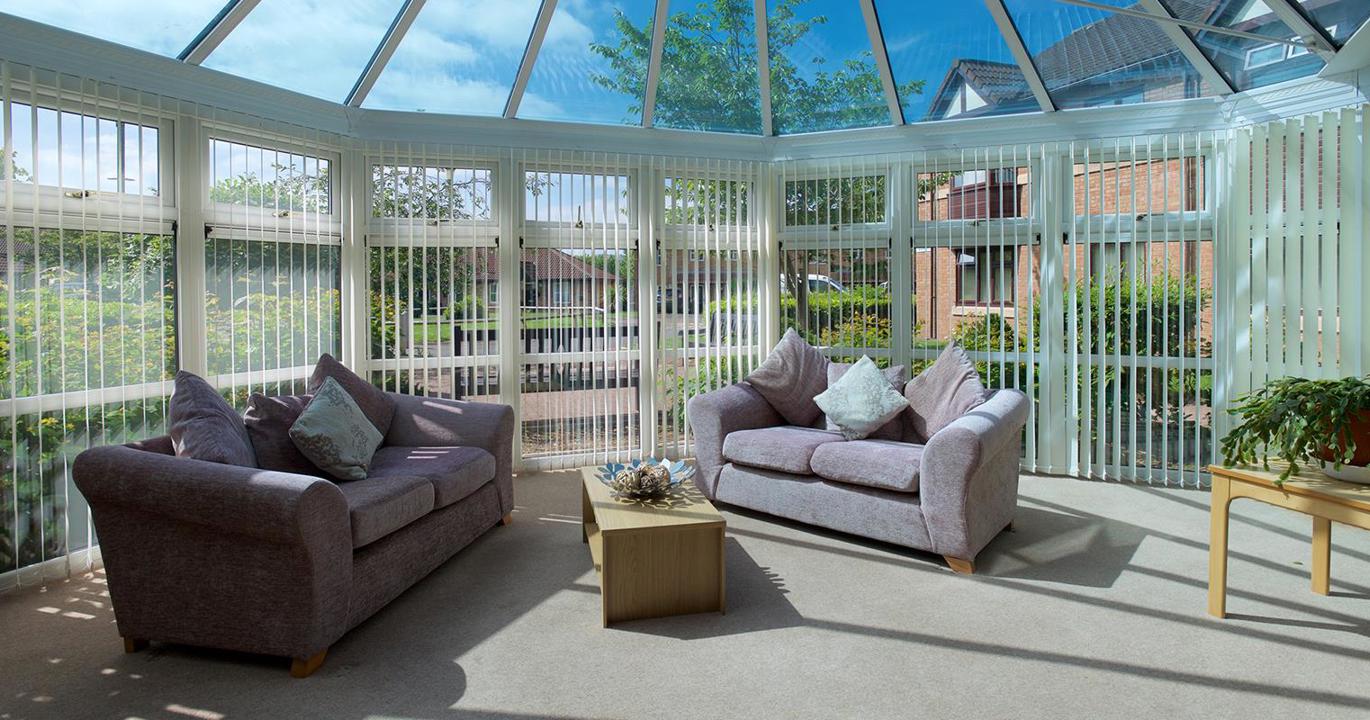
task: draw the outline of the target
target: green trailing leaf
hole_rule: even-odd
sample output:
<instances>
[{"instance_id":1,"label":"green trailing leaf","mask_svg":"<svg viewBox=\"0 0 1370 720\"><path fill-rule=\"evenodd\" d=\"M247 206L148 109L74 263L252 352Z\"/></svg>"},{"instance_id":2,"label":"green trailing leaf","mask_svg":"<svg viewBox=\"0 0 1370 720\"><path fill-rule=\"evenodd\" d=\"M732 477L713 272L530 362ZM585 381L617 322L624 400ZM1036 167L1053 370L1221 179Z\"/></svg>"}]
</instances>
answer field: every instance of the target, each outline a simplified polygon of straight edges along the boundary
<instances>
[{"instance_id":1,"label":"green trailing leaf","mask_svg":"<svg viewBox=\"0 0 1370 720\"><path fill-rule=\"evenodd\" d=\"M1356 447L1351 429L1362 413L1370 412L1370 376L1324 380L1313 380L1297 377L1279 378L1240 398L1229 412L1241 420L1222 440L1224 462L1230 464L1260 464L1269 471L1272 456L1289 464L1280 474L1278 485L1298 472L1302 463L1316 462L1329 455L1335 469L1354 458Z\"/></svg>"}]
</instances>

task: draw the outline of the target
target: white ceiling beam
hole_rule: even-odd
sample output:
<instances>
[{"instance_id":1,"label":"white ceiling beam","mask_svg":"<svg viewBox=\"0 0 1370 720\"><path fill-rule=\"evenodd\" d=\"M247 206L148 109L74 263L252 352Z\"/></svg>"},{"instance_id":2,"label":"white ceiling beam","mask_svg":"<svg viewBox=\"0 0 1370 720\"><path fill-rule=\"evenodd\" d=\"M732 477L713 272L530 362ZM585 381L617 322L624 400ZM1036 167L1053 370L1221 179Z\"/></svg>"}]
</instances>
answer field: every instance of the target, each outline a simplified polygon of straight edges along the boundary
<instances>
[{"instance_id":1,"label":"white ceiling beam","mask_svg":"<svg viewBox=\"0 0 1370 720\"><path fill-rule=\"evenodd\" d=\"M230 0L220 11L178 56L178 59L189 64L200 65L245 18L259 4L260 0Z\"/></svg>"},{"instance_id":2,"label":"white ceiling beam","mask_svg":"<svg viewBox=\"0 0 1370 720\"><path fill-rule=\"evenodd\" d=\"M754 0L754 20L756 40L762 131L764 136L774 136L773 116L772 110L768 39L768 28L766 8L766 0Z\"/></svg>"},{"instance_id":3,"label":"white ceiling beam","mask_svg":"<svg viewBox=\"0 0 1370 720\"><path fill-rule=\"evenodd\" d=\"M905 125L905 118L890 64L882 30L873 0L859 0L873 54L880 76L891 117L891 125Z\"/></svg>"},{"instance_id":4,"label":"white ceiling beam","mask_svg":"<svg viewBox=\"0 0 1370 720\"><path fill-rule=\"evenodd\" d=\"M1158 26L1197 70L1205 82L1218 89L1221 95L1229 95L1238 91L1196 44L1192 36L1175 23L1157 21ZM1153 13L1174 19L1173 14L1158 0L1141 0L1140 5L1149 9Z\"/></svg>"},{"instance_id":5,"label":"white ceiling beam","mask_svg":"<svg viewBox=\"0 0 1370 720\"><path fill-rule=\"evenodd\" d=\"M642 118L643 127L653 127L656 99L660 77L665 32L667 23L670 0L657 0L653 26L652 44L650 51Z\"/></svg>"},{"instance_id":6,"label":"white ceiling beam","mask_svg":"<svg viewBox=\"0 0 1370 720\"><path fill-rule=\"evenodd\" d=\"M1324 29L1309 21L1307 16L1287 0L1265 0L1267 5L1275 15L1293 30L1312 52L1317 53L1326 62L1331 62L1337 52L1337 48Z\"/></svg>"},{"instance_id":7,"label":"white ceiling beam","mask_svg":"<svg viewBox=\"0 0 1370 720\"><path fill-rule=\"evenodd\" d=\"M1059 2L1106 12L1151 20L1160 23L1166 23L1206 32L1248 39L1271 44L1281 44L1302 48L1315 49L1302 39L1293 39L1263 35L1210 24L1167 16L1163 16L1126 7L1120 7L1087 0L1056 0Z\"/></svg>"},{"instance_id":8,"label":"white ceiling beam","mask_svg":"<svg viewBox=\"0 0 1370 720\"><path fill-rule=\"evenodd\" d=\"M427 0L405 0L374 53L348 95L344 104L353 107L360 107L371 90Z\"/></svg>"},{"instance_id":9,"label":"white ceiling beam","mask_svg":"<svg viewBox=\"0 0 1370 720\"><path fill-rule=\"evenodd\" d=\"M1043 112L1052 112L1057 109L1028 51L1002 0L985 0L986 5L1021 71L1031 91Z\"/></svg>"},{"instance_id":10,"label":"white ceiling beam","mask_svg":"<svg viewBox=\"0 0 1370 720\"><path fill-rule=\"evenodd\" d=\"M557 4L557 0L542 0L533 28L503 113L503 117L508 118L516 117L532 71Z\"/></svg>"}]
</instances>

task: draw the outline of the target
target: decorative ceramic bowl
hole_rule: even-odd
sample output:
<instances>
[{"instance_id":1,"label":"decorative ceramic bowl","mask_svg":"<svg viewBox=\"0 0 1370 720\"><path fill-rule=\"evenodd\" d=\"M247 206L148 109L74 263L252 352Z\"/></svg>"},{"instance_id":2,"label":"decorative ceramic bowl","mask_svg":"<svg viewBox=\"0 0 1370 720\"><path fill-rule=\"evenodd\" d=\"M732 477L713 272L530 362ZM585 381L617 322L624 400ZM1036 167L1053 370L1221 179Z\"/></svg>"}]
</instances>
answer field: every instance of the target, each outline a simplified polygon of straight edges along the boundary
<instances>
[{"instance_id":1,"label":"decorative ceramic bowl","mask_svg":"<svg viewBox=\"0 0 1370 720\"><path fill-rule=\"evenodd\" d=\"M696 469L679 460L648 458L627 463L610 463L596 468L596 476L604 484L609 487L615 496L624 499L633 500L657 498L670 493L693 475Z\"/></svg>"}]
</instances>

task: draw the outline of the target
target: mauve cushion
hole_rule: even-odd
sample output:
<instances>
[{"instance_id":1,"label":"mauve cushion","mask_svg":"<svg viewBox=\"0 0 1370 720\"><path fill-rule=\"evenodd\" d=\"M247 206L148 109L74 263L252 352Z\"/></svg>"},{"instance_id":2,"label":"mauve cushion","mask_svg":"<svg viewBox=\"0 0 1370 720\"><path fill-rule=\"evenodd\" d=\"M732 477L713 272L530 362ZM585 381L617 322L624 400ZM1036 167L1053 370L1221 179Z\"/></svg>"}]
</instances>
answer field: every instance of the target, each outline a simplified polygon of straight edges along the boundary
<instances>
[{"instance_id":1,"label":"mauve cushion","mask_svg":"<svg viewBox=\"0 0 1370 720\"><path fill-rule=\"evenodd\" d=\"M397 404L384 392L354 373L329 354L325 353L319 359L309 382L309 392L316 395L326 379L332 377L353 400L384 438L390 428Z\"/></svg>"},{"instance_id":2,"label":"mauve cushion","mask_svg":"<svg viewBox=\"0 0 1370 720\"><path fill-rule=\"evenodd\" d=\"M902 441L905 436L908 411L904 411L866 437L869 439L876 439ZM909 378L906 366L902 365L895 365L882 371L896 391L902 392ZM833 362L829 365L827 373L827 383L830 388L847 373L854 364ZM832 431L840 431L839 427L829 419L825 418L825 429Z\"/></svg>"},{"instance_id":3,"label":"mauve cushion","mask_svg":"<svg viewBox=\"0 0 1370 720\"><path fill-rule=\"evenodd\" d=\"M797 426L811 426L823 413L813 398L827 389L827 368L830 363L822 353L808 343L791 327L763 363L745 379L789 424Z\"/></svg>"},{"instance_id":4,"label":"mauve cushion","mask_svg":"<svg viewBox=\"0 0 1370 720\"><path fill-rule=\"evenodd\" d=\"M169 433L177 456L218 463L247 467L257 467L255 455L241 417L206 380L187 371L179 371L175 377L173 394L169 402L168 415Z\"/></svg>"},{"instance_id":5,"label":"mauve cushion","mask_svg":"<svg viewBox=\"0 0 1370 720\"><path fill-rule=\"evenodd\" d=\"M260 468L269 470L317 476L324 473L301 453L289 436L289 430L312 399L313 395L298 395L269 397L256 392L250 396L243 420Z\"/></svg>"},{"instance_id":6,"label":"mauve cushion","mask_svg":"<svg viewBox=\"0 0 1370 720\"><path fill-rule=\"evenodd\" d=\"M935 362L905 386L904 394L910 405L910 411L907 415L909 428L916 436L917 441L926 442L937 432L984 402L988 394L973 363L957 343L951 342L944 350Z\"/></svg>"}]
</instances>

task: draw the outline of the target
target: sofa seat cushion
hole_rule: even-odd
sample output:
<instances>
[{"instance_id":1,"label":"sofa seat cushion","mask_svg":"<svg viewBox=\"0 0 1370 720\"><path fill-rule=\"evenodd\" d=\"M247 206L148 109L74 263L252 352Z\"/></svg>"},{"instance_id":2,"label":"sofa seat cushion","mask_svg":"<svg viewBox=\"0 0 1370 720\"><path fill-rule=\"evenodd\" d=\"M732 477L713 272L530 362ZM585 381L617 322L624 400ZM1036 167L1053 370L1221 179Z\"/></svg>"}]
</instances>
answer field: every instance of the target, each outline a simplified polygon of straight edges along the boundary
<instances>
[{"instance_id":1,"label":"sofa seat cushion","mask_svg":"<svg viewBox=\"0 0 1370 720\"><path fill-rule=\"evenodd\" d=\"M495 478L496 462L492 454L481 448L469 447L407 447L393 446L380 448L372 459L371 478L421 478L434 487L434 508L442 508L464 499Z\"/></svg>"},{"instance_id":2,"label":"sofa seat cushion","mask_svg":"<svg viewBox=\"0 0 1370 720\"><path fill-rule=\"evenodd\" d=\"M924 446L894 441L869 439L823 444L814 450L810 463L813 473L830 481L909 493L918 492L921 460Z\"/></svg>"},{"instance_id":3,"label":"sofa seat cushion","mask_svg":"<svg viewBox=\"0 0 1370 720\"><path fill-rule=\"evenodd\" d=\"M781 426L731 432L724 440L722 452L725 459L741 465L802 475L811 475L810 460L818 447L828 443L843 442L843 436L838 432L794 426Z\"/></svg>"},{"instance_id":4,"label":"sofa seat cushion","mask_svg":"<svg viewBox=\"0 0 1370 720\"><path fill-rule=\"evenodd\" d=\"M350 515L353 549L359 548L372 543L430 513L434 508L434 485L427 480L417 477L369 477L364 480L337 483L346 501Z\"/></svg>"}]
</instances>

